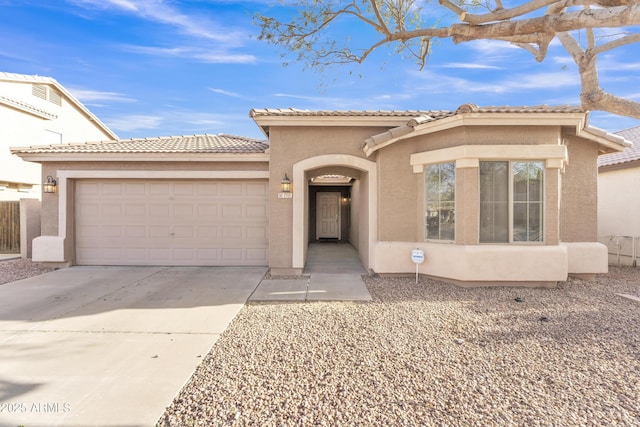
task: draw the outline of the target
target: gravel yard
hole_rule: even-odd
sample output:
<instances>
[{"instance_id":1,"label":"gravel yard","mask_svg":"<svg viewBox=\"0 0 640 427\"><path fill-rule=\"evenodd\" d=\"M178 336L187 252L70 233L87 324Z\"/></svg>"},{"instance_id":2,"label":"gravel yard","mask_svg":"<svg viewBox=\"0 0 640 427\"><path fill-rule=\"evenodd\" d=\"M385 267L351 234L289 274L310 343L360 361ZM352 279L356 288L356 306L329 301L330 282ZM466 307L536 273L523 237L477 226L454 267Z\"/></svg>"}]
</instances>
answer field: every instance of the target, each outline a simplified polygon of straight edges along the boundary
<instances>
[{"instance_id":1,"label":"gravel yard","mask_svg":"<svg viewBox=\"0 0 640 427\"><path fill-rule=\"evenodd\" d=\"M466 289L424 278L417 286L412 278L365 278L374 300L368 303L253 303L244 307L158 422L158 426L263 426L352 425L453 426L556 425L569 426L640 425L640 303L617 296L616 292L640 296L640 269L612 268L608 275L599 276L596 282L570 280L553 289L503 288Z\"/></svg>"},{"instance_id":2,"label":"gravel yard","mask_svg":"<svg viewBox=\"0 0 640 427\"><path fill-rule=\"evenodd\" d=\"M0 261L0 285L10 282L45 273L56 269L40 263L33 262L29 259L11 259L13 260Z\"/></svg>"}]
</instances>

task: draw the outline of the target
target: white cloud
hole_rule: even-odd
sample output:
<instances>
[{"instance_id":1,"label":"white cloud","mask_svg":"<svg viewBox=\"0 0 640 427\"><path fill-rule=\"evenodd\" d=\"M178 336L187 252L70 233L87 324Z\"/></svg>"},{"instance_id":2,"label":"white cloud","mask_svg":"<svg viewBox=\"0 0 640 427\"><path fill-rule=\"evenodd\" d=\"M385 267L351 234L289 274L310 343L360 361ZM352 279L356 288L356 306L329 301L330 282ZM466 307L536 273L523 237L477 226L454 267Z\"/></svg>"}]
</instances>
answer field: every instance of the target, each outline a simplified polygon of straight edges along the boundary
<instances>
[{"instance_id":1,"label":"white cloud","mask_svg":"<svg viewBox=\"0 0 640 427\"><path fill-rule=\"evenodd\" d=\"M538 73L514 76L512 73L508 79L489 82L474 81L467 79L439 74L428 71L416 74L423 82L423 89L436 93L495 93L500 94L504 93L521 92L533 90L543 90L563 88L577 86L579 87L580 83L578 76L570 72L560 72Z\"/></svg>"},{"instance_id":2,"label":"white cloud","mask_svg":"<svg viewBox=\"0 0 640 427\"><path fill-rule=\"evenodd\" d=\"M146 129L155 129L159 128L163 121L163 117L155 115L129 115L125 116L104 119L104 122L112 129L116 131L129 132Z\"/></svg>"},{"instance_id":3,"label":"white cloud","mask_svg":"<svg viewBox=\"0 0 640 427\"><path fill-rule=\"evenodd\" d=\"M636 71L640 70L640 62L636 61L620 61L616 58L620 57L609 53L609 55L604 55L599 57L598 66L599 71ZM628 59L628 57L624 57Z\"/></svg>"},{"instance_id":4,"label":"white cloud","mask_svg":"<svg viewBox=\"0 0 640 427\"><path fill-rule=\"evenodd\" d=\"M140 54L171 57L188 58L201 62L208 63L243 64L251 64L257 62L257 58L253 55L247 54L235 54L222 51L209 51L201 48L193 47L178 47L168 48L164 47L142 46L125 45L120 47L126 51Z\"/></svg>"},{"instance_id":5,"label":"white cloud","mask_svg":"<svg viewBox=\"0 0 640 427\"><path fill-rule=\"evenodd\" d=\"M67 87L70 93L79 100L84 103L102 101L125 102L131 103L132 102L136 102L136 100L128 97L123 94L115 92L109 92L73 87Z\"/></svg>"},{"instance_id":6,"label":"white cloud","mask_svg":"<svg viewBox=\"0 0 640 427\"><path fill-rule=\"evenodd\" d=\"M225 89L213 88L209 88L209 90L215 93L225 95L230 97L239 98L244 98L243 96L237 93L224 90Z\"/></svg>"},{"instance_id":7,"label":"white cloud","mask_svg":"<svg viewBox=\"0 0 640 427\"><path fill-rule=\"evenodd\" d=\"M470 69L502 69L502 67L495 66L491 65L476 63L468 63L450 62L452 63L447 63L440 66L442 68L449 68Z\"/></svg>"},{"instance_id":8,"label":"white cloud","mask_svg":"<svg viewBox=\"0 0 640 427\"><path fill-rule=\"evenodd\" d=\"M203 52L192 55L193 58L201 61L206 63L243 64L251 64L257 62L257 58L253 55L247 54L235 54L220 52Z\"/></svg>"},{"instance_id":9,"label":"white cloud","mask_svg":"<svg viewBox=\"0 0 640 427\"><path fill-rule=\"evenodd\" d=\"M493 56L498 56L502 57L508 54L507 50L518 49L522 49L508 42L503 41L489 40L473 40L464 44L479 53L484 57Z\"/></svg>"},{"instance_id":10,"label":"white cloud","mask_svg":"<svg viewBox=\"0 0 640 427\"><path fill-rule=\"evenodd\" d=\"M188 15L182 12L168 1L164 0L67 0L80 7L104 10L115 10L136 15L141 18L151 21L172 26L187 34L192 36L226 43L230 46L237 46L241 44L240 40L243 32L227 28L204 17L195 15Z\"/></svg>"}]
</instances>

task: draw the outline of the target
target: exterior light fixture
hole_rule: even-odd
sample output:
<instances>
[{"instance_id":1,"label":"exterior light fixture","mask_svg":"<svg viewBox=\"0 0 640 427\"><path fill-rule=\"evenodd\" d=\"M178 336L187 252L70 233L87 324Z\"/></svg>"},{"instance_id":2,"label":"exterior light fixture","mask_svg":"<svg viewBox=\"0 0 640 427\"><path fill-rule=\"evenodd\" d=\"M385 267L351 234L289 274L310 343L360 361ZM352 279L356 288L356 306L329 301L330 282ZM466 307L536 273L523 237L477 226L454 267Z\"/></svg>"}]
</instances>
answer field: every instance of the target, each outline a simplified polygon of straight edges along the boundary
<instances>
[{"instance_id":1,"label":"exterior light fixture","mask_svg":"<svg viewBox=\"0 0 640 427\"><path fill-rule=\"evenodd\" d=\"M285 173L284 177L281 182L281 192L284 193L290 193L291 191L291 182L286 173Z\"/></svg>"},{"instance_id":2,"label":"exterior light fixture","mask_svg":"<svg viewBox=\"0 0 640 427\"><path fill-rule=\"evenodd\" d=\"M57 182L56 179L52 178L52 176L47 176L46 181L43 185L43 192L46 193L55 193L56 191Z\"/></svg>"}]
</instances>

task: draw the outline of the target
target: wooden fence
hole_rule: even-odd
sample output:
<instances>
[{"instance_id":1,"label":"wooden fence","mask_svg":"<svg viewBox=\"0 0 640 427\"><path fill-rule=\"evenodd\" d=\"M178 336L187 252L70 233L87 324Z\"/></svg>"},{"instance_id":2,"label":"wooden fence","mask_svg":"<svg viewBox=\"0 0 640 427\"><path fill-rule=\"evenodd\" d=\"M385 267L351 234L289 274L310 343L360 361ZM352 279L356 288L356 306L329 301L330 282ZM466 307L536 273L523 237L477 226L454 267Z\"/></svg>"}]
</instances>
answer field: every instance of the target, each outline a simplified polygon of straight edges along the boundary
<instances>
[{"instance_id":1,"label":"wooden fence","mask_svg":"<svg viewBox=\"0 0 640 427\"><path fill-rule=\"evenodd\" d=\"M13 254L20 254L20 201L0 201L0 253Z\"/></svg>"}]
</instances>

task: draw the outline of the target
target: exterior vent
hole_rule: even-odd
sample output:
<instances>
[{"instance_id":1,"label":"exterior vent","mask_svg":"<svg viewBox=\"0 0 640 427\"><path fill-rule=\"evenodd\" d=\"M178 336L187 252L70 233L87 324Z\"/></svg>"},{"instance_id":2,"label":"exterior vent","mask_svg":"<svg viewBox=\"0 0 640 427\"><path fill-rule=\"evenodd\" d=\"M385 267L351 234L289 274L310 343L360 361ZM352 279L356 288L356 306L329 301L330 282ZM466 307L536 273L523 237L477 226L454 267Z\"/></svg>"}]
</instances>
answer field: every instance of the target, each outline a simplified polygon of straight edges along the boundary
<instances>
[{"instance_id":1,"label":"exterior vent","mask_svg":"<svg viewBox=\"0 0 640 427\"><path fill-rule=\"evenodd\" d=\"M49 87L45 85L32 84L32 94L37 97L46 100L50 101L50 102L59 106L62 106L62 98L61 94Z\"/></svg>"},{"instance_id":2,"label":"exterior vent","mask_svg":"<svg viewBox=\"0 0 640 427\"><path fill-rule=\"evenodd\" d=\"M47 99L47 87L43 85L38 85L34 84L33 86L32 84L32 94L35 96L45 100Z\"/></svg>"},{"instance_id":3,"label":"exterior vent","mask_svg":"<svg viewBox=\"0 0 640 427\"><path fill-rule=\"evenodd\" d=\"M53 90L50 89L49 92L49 101L59 106L63 105L62 104L62 99L61 95L57 92Z\"/></svg>"}]
</instances>

